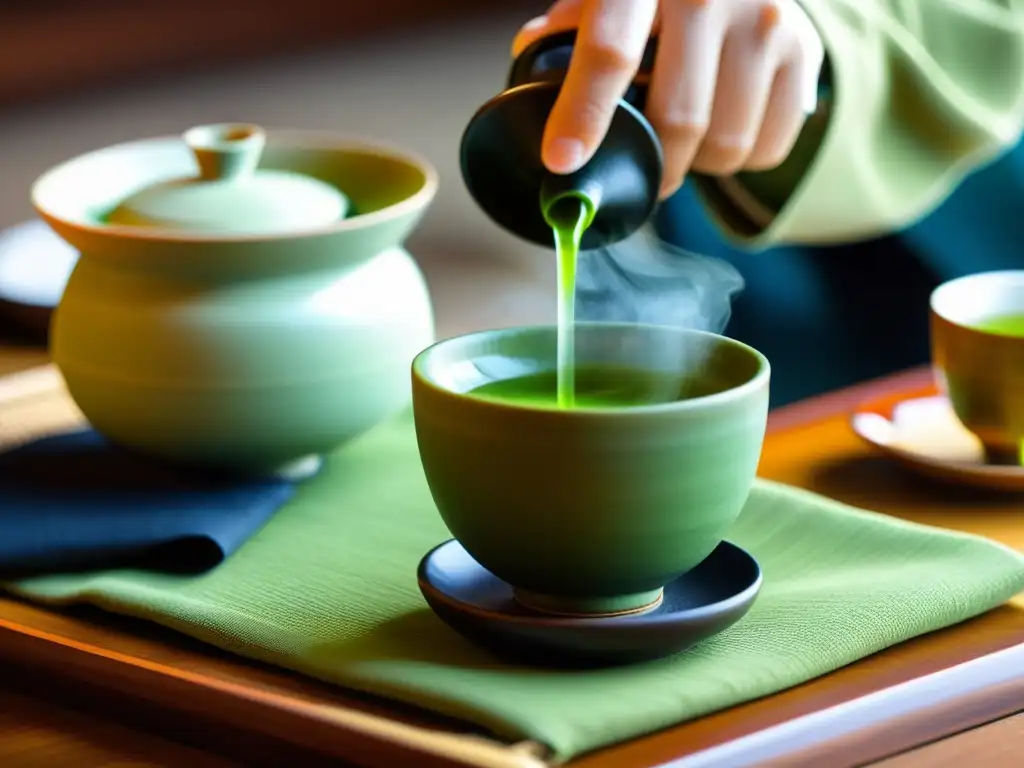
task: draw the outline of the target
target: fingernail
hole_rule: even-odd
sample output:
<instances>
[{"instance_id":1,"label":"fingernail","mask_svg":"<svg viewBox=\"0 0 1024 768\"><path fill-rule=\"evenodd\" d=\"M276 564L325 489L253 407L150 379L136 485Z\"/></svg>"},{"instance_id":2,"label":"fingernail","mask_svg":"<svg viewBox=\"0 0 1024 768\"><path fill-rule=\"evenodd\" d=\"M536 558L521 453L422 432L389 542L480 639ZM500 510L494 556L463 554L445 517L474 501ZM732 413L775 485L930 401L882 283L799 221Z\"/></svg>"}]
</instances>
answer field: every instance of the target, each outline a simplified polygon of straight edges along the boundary
<instances>
[{"instance_id":1,"label":"fingernail","mask_svg":"<svg viewBox=\"0 0 1024 768\"><path fill-rule=\"evenodd\" d=\"M534 18L527 22L522 26L521 31L531 31L542 28L548 24L548 18L545 14Z\"/></svg>"},{"instance_id":2,"label":"fingernail","mask_svg":"<svg viewBox=\"0 0 1024 768\"><path fill-rule=\"evenodd\" d=\"M768 0L762 8L758 18L757 29L761 37L762 42L767 41L769 37L779 24L781 20L780 9L773 0Z\"/></svg>"},{"instance_id":3,"label":"fingernail","mask_svg":"<svg viewBox=\"0 0 1024 768\"><path fill-rule=\"evenodd\" d=\"M548 25L549 21L547 16L539 16L529 21L521 27L514 37L512 44L512 53L513 57L517 57L528 44L532 42L536 36L535 32L544 28Z\"/></svg>"},{"instance_id":4,"label":"fingernail","mask_svg":"<svg viewBox=\"0 0 1024 768\"><path fill-rule=\"evenodd\" d=\"M581 140L573 138L556 138L547 143L543 151L543 158L545 166L552 172L565 174L576 171L584 164L586 157L586 147Z\"/></svg>"},{"instance_id":5,"label":"fingernail","mask_svg":"<svg viewBox=\"0 0 1024 768\"><path fill-rule=\"evenodd\" d=\"M659 192L659 200L666 200L677 192L682 187L682 182L676 182L674 183L669 183L663 184Z\"/></svg>"},{"instance_id":6,"label":"fingernail","mask_svg":"<svg viewBox=\"0 0 1024 768\"><path fill-rule=\"evenodd\" d=\"M819 105L819 89L817 79L805 87L803 110L806 116L814 115L818 111Z\"/></svg>"}]
</instances>

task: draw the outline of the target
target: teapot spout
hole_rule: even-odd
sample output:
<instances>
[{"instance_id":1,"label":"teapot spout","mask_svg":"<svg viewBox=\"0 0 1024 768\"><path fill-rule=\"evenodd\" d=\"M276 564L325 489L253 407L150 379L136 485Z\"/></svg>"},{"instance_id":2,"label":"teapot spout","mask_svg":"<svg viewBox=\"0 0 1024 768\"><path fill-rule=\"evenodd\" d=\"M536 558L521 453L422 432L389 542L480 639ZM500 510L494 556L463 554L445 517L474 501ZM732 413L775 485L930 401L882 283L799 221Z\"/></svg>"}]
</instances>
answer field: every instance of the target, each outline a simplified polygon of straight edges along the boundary
<instances>
[{"instance_id":1,"label":"teapot spout","mask_svg":"<svg viewBox=\"0 0 1024 768\"><path fill-rule=\"evenodd\" d=\"M591 160L575 173L563 175L550 173L541 161L541 144L546 120L557 98L560 82L542 81L512 87L487 102L469 122L461 142L461 170L469 192L486 214L498 225L533 243L553 249L552 229L545 219L545 211L556 198L566 194L590 199L595 214L580 243L582 250L604 247L627 237L649 219L657 204L663 171L663 149L652 126L635 107L624 101L619 103L606 138Z\"/></svg>"}]
</instances>

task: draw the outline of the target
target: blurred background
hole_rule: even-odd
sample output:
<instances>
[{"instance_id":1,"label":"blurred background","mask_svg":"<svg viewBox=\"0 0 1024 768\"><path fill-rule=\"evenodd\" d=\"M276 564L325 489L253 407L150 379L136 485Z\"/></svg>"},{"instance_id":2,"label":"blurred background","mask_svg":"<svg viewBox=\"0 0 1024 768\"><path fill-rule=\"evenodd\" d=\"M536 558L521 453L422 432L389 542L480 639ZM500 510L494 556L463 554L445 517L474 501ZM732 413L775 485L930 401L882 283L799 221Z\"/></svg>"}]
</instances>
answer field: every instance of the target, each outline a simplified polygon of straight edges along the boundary
<instances>
[{"instance_id":1,"label":"blurred background","mask_svg":"<svg viewBox=\"0 0 1024 768\"><path fill-rule=\"evenodd\" d=\"M282 0L6 0L0 8L0 228L31 218L30 185L47 168L85 151L128 140L181 132L194 124L243 120L268 127L328 130L365 135L399 143L428 156L441 173L441 190L424 223L408 243L431 283L442 335L477 327L554 318L554 265L550 255L506 235L488 221L466 194L458 169L457 147L462 130L476 107L503 87L512 37L524 21L543 12L548 3L531 0Z\"/></svg>"}]
</instances>

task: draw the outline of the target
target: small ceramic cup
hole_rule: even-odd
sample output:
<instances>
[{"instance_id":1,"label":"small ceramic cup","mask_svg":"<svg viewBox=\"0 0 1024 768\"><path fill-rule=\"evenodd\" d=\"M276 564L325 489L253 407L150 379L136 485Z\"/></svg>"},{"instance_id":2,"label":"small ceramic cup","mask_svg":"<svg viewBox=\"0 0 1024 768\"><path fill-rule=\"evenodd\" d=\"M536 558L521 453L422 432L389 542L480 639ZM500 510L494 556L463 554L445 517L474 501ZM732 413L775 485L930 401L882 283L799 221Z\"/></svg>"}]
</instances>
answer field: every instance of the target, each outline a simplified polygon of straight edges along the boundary
<instances>
[{"instance_id":1,"label":"small ceramic cup","mask_svg":"<svg viewBox=\"0 0 1024 768\"><path fill-rule=\"evenodd\" d=\"M663 587L704 560L720 542L747 500L757 467L766 426L770 370L766 357L744 344L713 334L674 328L612 323L578 325L575 333L577 383L601 378L600 371L629 370L650 378L652 404L558 409L552 393L551 402L474 394L484 384L554 371L556 358L556 328L545 326L480 332L440 342L417 355L412 368L415 425L423 467L437 509L452 534L481 565L514 587L517 600L528 608L559 615L607 616L641 612L659 605Z\"/></svg>"},{"instance_id":2,"label":"small ceramic cup","mask_svg":"<svg viewBox=\"0 0 1024 768\"><path fill-rule=\"evenodd\" d=\"M996 271L976 274L953 280L938 287L931 296L931 333L932 355L938 385L945 391L958 418L983 444L990 464L1021 465L1024 439L1024 329L1003 332L992 330L992 324L998 320L1015 317L1024 320L1024 271Z\"/></svg>"}]
</instances>

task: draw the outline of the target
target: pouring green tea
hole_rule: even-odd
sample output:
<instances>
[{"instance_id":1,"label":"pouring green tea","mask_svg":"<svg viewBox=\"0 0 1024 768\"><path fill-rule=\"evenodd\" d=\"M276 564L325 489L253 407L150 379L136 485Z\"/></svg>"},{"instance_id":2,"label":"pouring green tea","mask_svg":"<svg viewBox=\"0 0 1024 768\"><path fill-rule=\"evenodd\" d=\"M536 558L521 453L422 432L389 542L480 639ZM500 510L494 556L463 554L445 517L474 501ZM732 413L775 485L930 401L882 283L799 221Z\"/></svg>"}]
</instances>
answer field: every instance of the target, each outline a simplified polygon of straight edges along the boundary
<instances>
[{"instance_id":1,"label":"pouring green tea","mask_svg":"<svg viewBox=\"0 0 1024 768\"><path fill-rule=\"evenodd\" d=\"M663 175L663 150L654 130L642 113L655 44L650 44L644 66L628 96L620 101L603 142L589 162L575 172L563 175L550 173L541 162L541 147L545 123L557 98L575 41L575 31L544 38L526 49L513 63L507 89L484 104L470 120L461 142L461 170L468 190L478 204L497 224L528 241L555 250L558 276L558 322L556 396L560 407L573 407L576 393L573 329L577 257L581 251L603 247L621 241L640 228L654 212Z\"/></svg>"},{"instance_id":2,"label":"pouring green tea","mask_svg":"<svg viewBox=\"0 0 1024 768\"><path fill-rule=\"evenodd\" d=\"M557 356L556 363L557 381L556 392L559 407L567 408L575 405L575 365L574 342L576 271L580 242L583 234L593 219L595 207L591 199L579 193L569 193L560 196L543 206L545 218L553 230L556 255L558 292L557 297Z\"/></svg>"},{"instance_id":3,"label":"pouring green tea","mask_svg":"<svg viewBox=\"0 0 1024 768\"><path fill-rule=\"evenodd\" d=\"M568 192L541 201L542 214L551 228L555 248L557 277L557 336L556 369L553 375L545 373L489 383L473 391L480 395L548 403L553 392L559 408L575 407L577 400L574 332L575 318L574 306L577 264L581 238L593 219L596 206L592 198L582 192ZM619 400L619 394L626 391L626 401L639 400L638 393L645 391L638 381L630 381L629 371L617 371L610 379L617 382L611 386L612 398L605 391L609 378L606 373L588 370L587 405L607 405Z\"/></svg>"}]
</instances>

